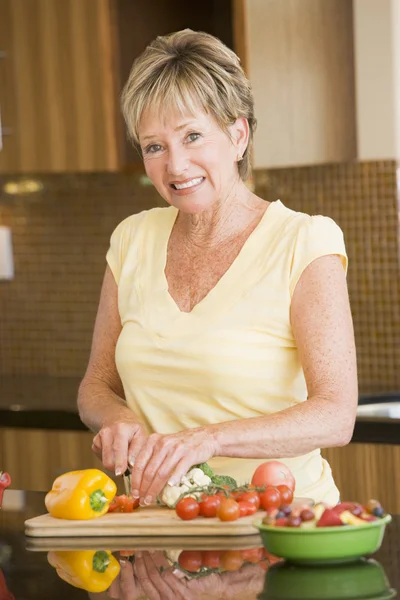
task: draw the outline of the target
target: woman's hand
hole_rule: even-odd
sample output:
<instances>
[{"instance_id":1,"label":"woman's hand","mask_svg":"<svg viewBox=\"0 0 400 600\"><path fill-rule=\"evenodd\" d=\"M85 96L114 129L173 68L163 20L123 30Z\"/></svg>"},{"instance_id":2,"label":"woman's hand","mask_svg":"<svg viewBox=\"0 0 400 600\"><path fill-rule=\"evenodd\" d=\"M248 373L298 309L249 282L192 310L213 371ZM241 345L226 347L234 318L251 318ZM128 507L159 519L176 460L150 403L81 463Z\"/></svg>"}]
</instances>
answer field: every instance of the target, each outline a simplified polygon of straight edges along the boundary
<instances>
[{"instance_id":1,"label":"woman's hand","mask_svg":"<svg viewBox=\"0 0 400 600\"><path fill-rule=\"evenodd\" d=\"M189 579L179 570L173 570L162 551L144 551L136 553L133 565L128 561L121 561L121 572L111 585L108 591L108 597L123 600L196 600L217 600L223 597L232 600L255 600L264 587L265 571L260 565L246 565L234 572L212 573L200 578Z\"/></svg>"},{"instance_id":2,"label":"woman's hand","mask_svg":"<svg viewBox=\"0 0 400 600\"><path fill-rule=\"evenodd\" d=\"M117 421L111 425L103 426L93 440L92 449L102 462L105 468L111 471L114 471L117 476L123 474L129 466L132 467L136 458L140 453L146 442L148 435L143 426L133 421Z\"/></svg>"},{"instance_id":3,"label":"woman's hand","mask_svg":"<svg viewBox=\"0 0 400 600\"><path fill-rule=\"evenodd\" d=\"M164 435L160 434L151 434L143 445L136 458L131 477L132 483L132 493L134 497L140 497L142 504L151 504L167 483L171 485L177 485L193 465L205 462L214 456L218 455L217 443L212 433L205 428L195 428L181 431L175 434Z\"/></svg>"}]
</instances>

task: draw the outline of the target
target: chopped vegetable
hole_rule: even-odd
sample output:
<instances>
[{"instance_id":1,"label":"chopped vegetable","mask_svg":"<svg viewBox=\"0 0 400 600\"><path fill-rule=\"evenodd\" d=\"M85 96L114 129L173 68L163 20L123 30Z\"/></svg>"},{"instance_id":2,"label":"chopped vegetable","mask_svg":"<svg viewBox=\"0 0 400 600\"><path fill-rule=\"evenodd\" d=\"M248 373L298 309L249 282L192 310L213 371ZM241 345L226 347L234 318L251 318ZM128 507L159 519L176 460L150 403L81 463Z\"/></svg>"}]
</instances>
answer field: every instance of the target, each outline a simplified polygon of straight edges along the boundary
<instances>
[{"instance_id":1,"label":"chopped vegetable","mask_svg":"<svg viewBox=\"0 0 400 600\"><path fill-rule=\"evenodd\" d=\"M59 577L71 585L89 592L103 592L107 590L120 571L120 565L110 551L101 550L97 551L93 550L79 550L77 551L53 551L49 552L47 557L49 562L56 570Z\"/></svg>"},{"instance_id":2,"label":"chopped vegetable","mask_svg":"<svg viewBox=\"0 0 400 600\"><path fill-rule=\"evenodd\" d=\"M139 505L139 498L132 499L134 497L123 494L114 497L110 504L108 508L108 512L112 512L129 513L133 512Z\"/></svg>"},{"instance_id":3,"label":"chopped vegetable","mask_svg":"<svg viewBox=\"0 0 400 600\"><path fill-rule=\"evenodd\" d=\"M96 469L83 470L68 472L60 476L54 481L52 490L48 492L45 498L45 504L48 511L53 517L57 518L73 520L86 520L96 518L101 516L107 512L110 504L116 493L116 485L113 480L100 470Z\"/></svg>"}]
</instances>

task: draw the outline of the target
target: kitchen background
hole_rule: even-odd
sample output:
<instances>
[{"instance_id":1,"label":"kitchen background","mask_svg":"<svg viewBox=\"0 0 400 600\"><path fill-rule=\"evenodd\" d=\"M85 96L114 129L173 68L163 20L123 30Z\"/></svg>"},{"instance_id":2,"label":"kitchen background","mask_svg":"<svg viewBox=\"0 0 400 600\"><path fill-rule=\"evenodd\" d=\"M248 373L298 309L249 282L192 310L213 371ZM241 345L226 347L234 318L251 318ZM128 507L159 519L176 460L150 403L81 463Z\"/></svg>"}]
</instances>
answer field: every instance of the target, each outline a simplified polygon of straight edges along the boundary
<instances>
[{"instance_id":1,"label":"kitchen background","mask_svg":"<svg viewBox=\"0 0 400 600\"><path fill-rule=\"evenodd\" d=\"M348 281L357 344L360 396L398 394L400 387L400 258L399 236L400 78L400 3L396 0L205 0L199 3L167 0L0 0L0 105L2 129L0 159L0 234L0 269L0 394L2 412L31 410L75 411L76 388L86 368L109 238L115 226L128 215L163 203L145 175L138 156L128 143L119 111L119 94L134 59L155 36L187 27L214 33L238 53L254 88L258 129L255 137L253 178L249 183L262 198L281 201L292 209L331 216L343 229L350 261ZM89 433L63 432L54 424L46 433L37 425L24 432L24 444L46 469L35 476L27 463L18 468L18 480L24 485L45 486L55 470L65 468L65 452L73 463L79 457L91 461ZM397 461L398 446L380 445L376 459L368 443L326 451L344 486L348 458L365 463L366 450L371 470L379 474L381 462ZM0 460L18 465L19 426L0 429ZM12 249L7 238L7 230L12 232Z\"/></svg>"}]
</instances>

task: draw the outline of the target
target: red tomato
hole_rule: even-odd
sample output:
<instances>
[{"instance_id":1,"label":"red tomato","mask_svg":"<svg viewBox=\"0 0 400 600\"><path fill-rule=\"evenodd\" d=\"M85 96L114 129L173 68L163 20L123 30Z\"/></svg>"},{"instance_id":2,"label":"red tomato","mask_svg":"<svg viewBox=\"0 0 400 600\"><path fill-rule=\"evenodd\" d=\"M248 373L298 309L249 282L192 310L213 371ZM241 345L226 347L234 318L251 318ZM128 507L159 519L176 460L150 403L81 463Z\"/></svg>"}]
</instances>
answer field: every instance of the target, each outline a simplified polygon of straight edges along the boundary
<instances>
[{"instance_id":1,"label":"red tomato","mask_svg":"<svg viewBox=\"0 0 400 600\"><path fill-rule=\"evenodd\" d=\"M133 510L139 506L139 498L134 499L130 496L124 495L115 496L108 508L108 512L119 512L128 513L133 512Z\"/></svg>"},{"instance_id":2,"label":"red tomato","mask_svg":"<svg viewBox=\"0 0 400 600\"><path fill-rule=\"evenodd\" d=\"M200 515L209 518L216 517L217 513L217 510L219 506L221 501L221 497L216 495L203 495L202 501L201 501L199 506L200 510Z\"/></svg>"},{"instance_id":3,"label":"red tomato","mask_svg":"<svg viewBox=\"0 0 400 600\"><path fill-rule=\"evenodd\" d=\"M222 521L232 521L238 519L240 515L240 510L238 502L231 498L221 498L221 503L217 510L217 514L218 518Z\"/></svg>"},{"instance_id":4,"label":"red tomato","mask_svg":"<svg viewBox=\"0 0 400 600\"><path fill-rule=\"evenodd\" d=\"M185 497L178 502L175 509L178 516L183 520L191 520L195 518L199 515L200 511L200 507L198 502L195 498L189 497Z\"/></svg>"},{"instance_id":5,"label":"red tomato","mask_svg":"<svg viewBox=\"0 0 400 600\"><path fill-rule=\"evenodd\" d=\"M258 509L257 510L257 506L253 503L246 501L240 501L248 506L246 506L247 510L247 515L252 515L256 513Z\"/></svg>"},{"instance_id":6,"label":"red tomato","mask_svg":"<svg viewBox=\"0 0 400 600\"><path fill-rule=\"evenodd\" d=\"M216 569L220 568L220 552L218 551L209 550L207 551L203 551L202 554L202 565L207 568Z\"/></svg>"},{"instance_id":7,"label":"red tomato","mask_svg":"<svg viewBox=\"0 0 400 600\"><path fill-rule=\"evenodd\" d=\"M276 486L280 494L281 498L281 503L286 505L290 505L293 501L293 490L286 485L278 485L280 486Z\"/></svg>"},{"instance_id":8,"label":"red tomato","mask_svg":"<svg viewBox=\"0 0 400 600\"><path fill-rule=\"evenodd\" d=\"M259 509L260 505L260 497L258 492L256 491L250 491L242 493L239 499L241 501L249 502L255 506L257 511Z\"/></svg>"},{"instance_id":9,"label":"red tomato","mask_svg":"<svg viewBox=\"0 0 400 600\"><path fill-rule=\"evenodd\" d=\"M202 553L199 551L195 551L185 550L179 555L178 562L181 567L187 571L192 572L197 572L200 570L202 563Z\"/></svg>"},{"instance_id":10,"label":"red tomato","mask_svg":"<svg viewBox=\"0 0 400 600\"><path fill-rule=\"evenodd\" d=\"M240 515L238 516L242 517L247 516L248 512L248 507L251 506L248 502L246 502L239 500L238 502L240 513Z\"/></svg>"},{"instance_id":11,"label":"red tomato","mask_svg":"<svg viewBox=\"0 0 400 600\"><path fill-rule=\"evenodd\" d=\"M272 508L279 508L281 501L281 497L279 491L274 487L268 487L265 491L260 493L260 499L261 505L264 510L268 510Z\"/></svg>"},{"instance_id":12,"label":"red tomato","mask_svg":"<svg viewBox=\"0 0 400 600\"><path fill-rule=\"evenodd\" d=\"M220 562L222 568L226 571L235 571L241 568L243 564L243 560L241 552L232 550L233 551L225 551L221 553Z\"/></svg>"},{"instance_id":13,"label":"red tomato","mask_svg":"<svg viewBox=\"0 0 400 600\"><path fill-rule=\"evenodd\" d=\"M279 461L267 461L259 466L254 473L252 479L251 483L258 487L264 487L271 486L275 487L279 485L285 485L294 491L295 487L295 479L289 468Z\"/></svg>"},{"instance_id":14,"label":"red tomato","mask_svg":"<svg viewBox=\"0 0 400 600\"><path fill-rule=\"evenodd\" d=\"M250 549L246 549L241 551L242 557L245 562L249 562L255 564L257 564L262 559L263 555L262 548L252 548Z\"/></svg>"}]
</instances>

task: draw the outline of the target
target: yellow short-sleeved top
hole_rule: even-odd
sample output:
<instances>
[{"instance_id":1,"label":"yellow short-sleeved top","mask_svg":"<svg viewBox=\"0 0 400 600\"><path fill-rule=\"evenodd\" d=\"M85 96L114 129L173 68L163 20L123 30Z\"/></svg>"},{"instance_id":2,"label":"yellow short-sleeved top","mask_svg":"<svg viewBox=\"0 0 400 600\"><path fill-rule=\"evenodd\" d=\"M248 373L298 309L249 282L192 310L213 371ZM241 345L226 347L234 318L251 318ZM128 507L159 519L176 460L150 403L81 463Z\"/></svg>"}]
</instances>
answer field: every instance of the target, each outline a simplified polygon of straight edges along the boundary
<instances>
[{"instance_id":1,"label":"yellow short-sleeved top","mask_svg":"<svg viewBox=\"0 0 400 600\"><path fill-rule=\"evenodd\" d=\"M118 304L122 327L116 349L116 365L122 381L128 405L150 432L170 433L218 422L268 415L307 400L307 390L290 322L290 308L293 291L304 269L315 259L323 255L336 254L342 257L343 266L347 270L347 259L342 231L330 218L294 212L277 200L270 205L231 266L212 290L190 313L181 312L169 293L165 272L168 240L178 212L174 207L152 209L129 217L119 224L112 235L107 260L118 286ZM329 466L317 450L298 458L282 459L292 470L296 479L296 496L307 496L319 501L336 502L339 496ZM211 460L210 464L217 473L231 475L241 482L249 481L254 469L265 460L218 457Z\"/></svg>"}]
</instances>

